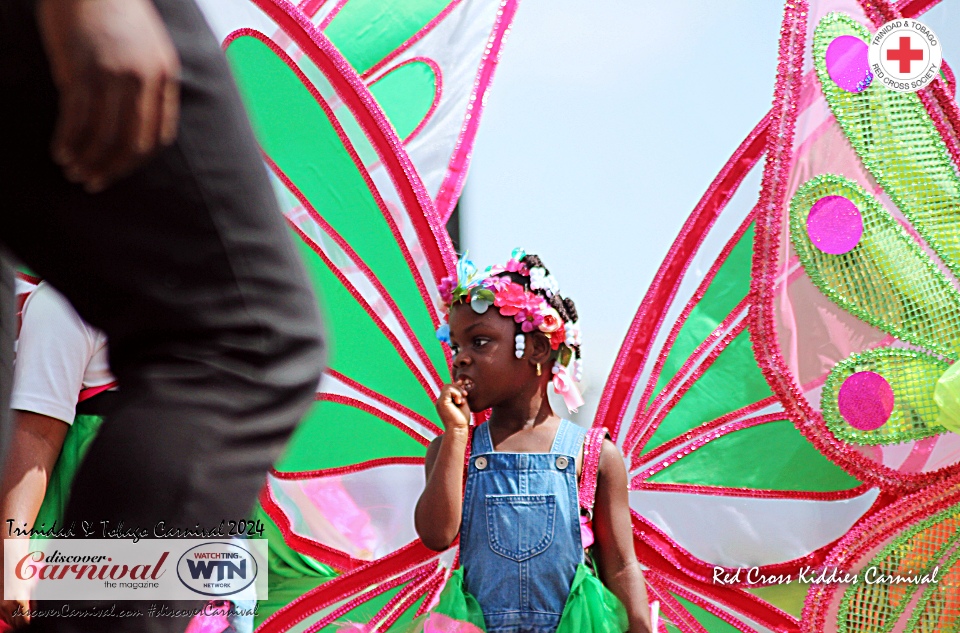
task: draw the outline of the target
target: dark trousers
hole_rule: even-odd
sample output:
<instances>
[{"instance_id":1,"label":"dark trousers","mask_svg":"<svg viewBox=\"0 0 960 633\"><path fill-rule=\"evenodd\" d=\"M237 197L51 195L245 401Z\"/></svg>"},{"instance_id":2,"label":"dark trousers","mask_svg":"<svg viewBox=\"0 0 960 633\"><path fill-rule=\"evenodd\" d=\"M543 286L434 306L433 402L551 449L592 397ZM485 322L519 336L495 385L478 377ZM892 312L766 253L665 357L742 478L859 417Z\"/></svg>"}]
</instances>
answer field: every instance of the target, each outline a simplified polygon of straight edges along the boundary
<instances>
[{"instance_id":1,"label":"dark trousers","mask_svg":"<svg viewBox=\"0 0 960 633\"><path fill-rule=\"evenodd\" d=\"M219 46L192 0L155 0L179 52L183 68L181 121L177 143L158 154L148 165L100 194L90 195L66 181L48 153L58 103L29 0L0 0L0 243L69 298L83 318L108 334L111 367L119 382L120 398L83 463L72 492L65 522L123 522L127 526L204 526L247 517L268 470L314 396L322 366L322 344L317 303L279 212L253 136ZM51 619L38 622L36 629L66 631L171 631L185 628L187 619Z\"/></svg>"}]
</instances>

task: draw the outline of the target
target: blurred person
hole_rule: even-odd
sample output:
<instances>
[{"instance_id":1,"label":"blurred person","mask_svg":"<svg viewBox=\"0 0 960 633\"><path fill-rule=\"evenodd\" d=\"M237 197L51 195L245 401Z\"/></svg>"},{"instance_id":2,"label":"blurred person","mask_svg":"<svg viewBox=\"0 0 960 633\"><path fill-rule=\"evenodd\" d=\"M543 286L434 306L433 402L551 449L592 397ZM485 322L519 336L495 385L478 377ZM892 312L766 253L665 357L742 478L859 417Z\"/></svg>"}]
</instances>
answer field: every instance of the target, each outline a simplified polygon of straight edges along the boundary
<instances>
[{"instance_id":1,"label":"blurred person","mask_svg":"<svg viewBox=\"0 0 960 633\"><path fill-rule=\"evenodd\" d=\"M46 282L41 281L24 302L17 346L11 407L14 411L14 426L9 460L0 482L0 516L14 519L16 524L54 531L65 529L62 519L75 473L115 397L115 380L109 370L106 335L83 321L65 298ZM237 633L252 630L253 617L249 615L218 615L234 604L252 610L254 602L237 603L223 601L210 603L215 615L196 615L189 627L205 633L220 633L230 628ZM1 600L0 619L15 627L26 623L27 618L13 616L15 609L30 610L26 601Z\"/></svg>"},{"instance_id":2,"label":"blurred person","mask_svg":"<svg viewBox=\"0 0 960 633\"><path fill-rule=\"evenodd\" d=\"M276 205L257 147L219 46L191 0L4 0L0 5L0 90L5 97L0 117L0 178L6 206L0 220L0 243L63 293L84 320L104 332L110 342L109 361L119 387L114 403L76 476L63 520L150 528L162 521L169 527L210 526L248 516L267 469L274 462L315 393L323 363L318 307ZM176 631L187 625L181 618L39 618L30 628L42 631ZM200 606L193 602L170 605L177 609ZM39 603L38 608L60 608L57 603Z\"/></svg>"},{"instance_id":3,"label":"blurred person","mask_svg":"<svg viewBox=\"0 0 960 633\"><path fill-rule=\"evenodd\" d=\"M106 336L82 320L65 298L46 282L40 282L23 304L10 405L14 412L11 445L0 483L0 518L13 520L16 527L56 531L64 529L62 521L71 484L78 466L95 435L113 398L115 381L109 369ZM13 616L18 605L21 611L30 609L26 600L0 600L0 620L15 626L25 624L28 618ZM22 554L26 554L27 538L23 537ZM9 538L4 524L3 539Z\"/></svg>"}]
</instances>

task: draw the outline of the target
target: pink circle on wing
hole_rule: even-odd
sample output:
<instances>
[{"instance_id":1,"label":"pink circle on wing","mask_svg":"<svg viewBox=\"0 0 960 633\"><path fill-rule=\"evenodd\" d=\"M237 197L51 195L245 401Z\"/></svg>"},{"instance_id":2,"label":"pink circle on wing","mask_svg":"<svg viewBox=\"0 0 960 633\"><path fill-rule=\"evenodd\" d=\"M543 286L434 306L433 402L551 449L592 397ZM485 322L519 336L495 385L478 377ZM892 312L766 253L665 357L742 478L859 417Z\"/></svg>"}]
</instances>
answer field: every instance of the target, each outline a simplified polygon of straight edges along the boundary
<instances>
[{"instance_id":1,"label":"pink circle on wing","mask_svg":"<svg viewBox=\"0 0 960 633\"><path fill-rule=\"evenodd\" d=\"M867 44L857 37L850 35L843 35L832 40L827 49L825 59L828 74L837 86L848 92L861 92L869 86L873 78L869 65L868 54L869 49Z\"/></svg>"},{"instance_id":2,"label":"pink circle on wing","mask_svg":"<svg viewBox=\"0 0 960 633\"><path fill-rule=\"evenodd\" d=\"M853 427L862 431L870 431L880 428L889 419L894 407L894 393L888 382L880 374L869 371L862 371L849 376L842 385L838 394L838 406L841 416Z\"/></svg>"},{"instance_id":3,"label":"pink circle on wing","mask_svg":"<svg viewBox=\"0 0 960 633\"><path fill-rule=\"evenodd\" d=\"M856 205L845 197L836 195L822 197L813 205L807 219L807 233L814 246L825 253L837 255L849 252L859 243L863 233L863 219Z\"/></svg>"}]
</instances>

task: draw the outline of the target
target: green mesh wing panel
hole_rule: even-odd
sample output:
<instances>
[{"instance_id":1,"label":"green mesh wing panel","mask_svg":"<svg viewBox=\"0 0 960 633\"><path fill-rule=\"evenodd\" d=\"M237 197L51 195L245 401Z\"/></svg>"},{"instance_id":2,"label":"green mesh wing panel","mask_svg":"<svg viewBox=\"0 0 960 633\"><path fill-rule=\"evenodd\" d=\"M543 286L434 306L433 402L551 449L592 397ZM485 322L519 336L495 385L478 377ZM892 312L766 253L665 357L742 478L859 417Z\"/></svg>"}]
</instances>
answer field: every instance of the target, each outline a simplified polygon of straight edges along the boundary
<instances>
[{"instance_id":1,"label":"green mesh wing panel","mask_svg":"<svg viewBox=\"0 0 960 633\"><path fill-rule=\"evenodd\" d=\"M901 211L956 275L960 269L960 180L945 145L918 95L887 90L878 80L860 93L843 91L830 79L825 62L825 52L831 41L840 35L851 35L868 42L870 35L864 27L848 16L834 12L820 21L814 35L813 57L823 93L843 131L863 163Z\"/></svg>"},{"instance_id":2,"label":"green mesh wing panel","mask_svg":"<svg viewBox=\"0 0 960 633\"><path fill-rule=\"evenodd\" d=\"M960 340L960 294L931 259L876 199L850 180L836 175L821 175L810 180L798 189L790 204L790 237L805 271L824 294L849 312L897 337L957 359L956 345ZM818 249L808 236L807 222L811 207L819 200L828 196L841 196L855 204L862 218L863 233L858 244L846 254L829 254Z\"/></svg>"},{"instance_id":3,"label":"green mesh wing panel","mask_svg":"<svg viewBox=\"0 0 960 633\"><path fill-rule=\"evenodd\" d=\"M933 397L933 389L937 379L949 367L948 363L928 354L908 349L879 348L854 355L836 364L823 388L821 406L824 417L831 432L838 438L850 443L869 445L896 444L907 441L924 439L947 431L936 423L939 411ZM875 372L884 378L893 390L894 396L893 410L888 421L876 430L861 430L854 427L841 415L838 405L838 394L845 380L855 373L865 371Z\"/></svg>"}]
</instances>

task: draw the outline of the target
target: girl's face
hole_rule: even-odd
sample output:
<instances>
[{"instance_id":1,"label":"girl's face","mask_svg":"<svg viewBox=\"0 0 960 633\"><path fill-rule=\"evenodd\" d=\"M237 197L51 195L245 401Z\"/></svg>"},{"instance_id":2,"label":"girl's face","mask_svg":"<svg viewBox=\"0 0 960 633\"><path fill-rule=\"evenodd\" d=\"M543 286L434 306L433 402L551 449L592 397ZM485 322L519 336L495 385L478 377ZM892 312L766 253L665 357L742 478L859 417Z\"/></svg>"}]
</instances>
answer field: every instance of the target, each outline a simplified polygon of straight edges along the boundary
<instances>
[{"instance_id":1,"label":"girl's face","mask_svg":"<svg viewBox=\"0 0 960 633\"><path fill-rule=\"evenodd\" d=\"M454 380L463 380L463 389L467 392L470 411L477 412L496 406L519 394L523 386L534 377L527 360L515 358L516 325L513 319L500 315L496 307L492 306L483 314L478 314L467 304L456 304L451 308L449 320L451 348L454 354L453 363Z\"/></svg>"}]
</instances>

